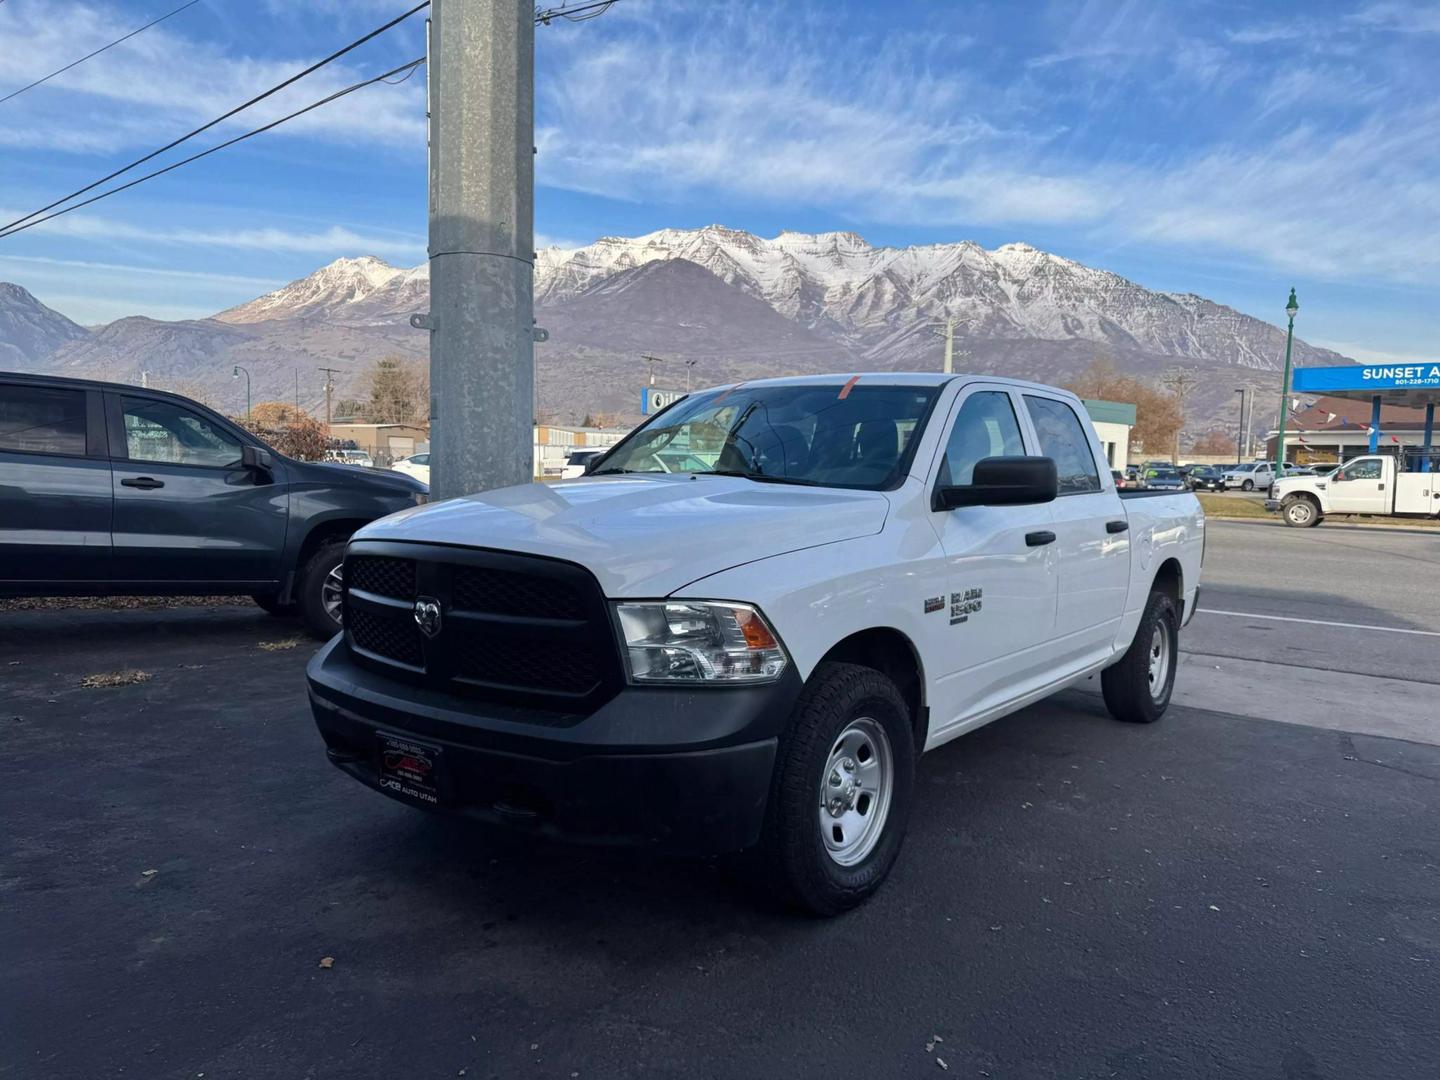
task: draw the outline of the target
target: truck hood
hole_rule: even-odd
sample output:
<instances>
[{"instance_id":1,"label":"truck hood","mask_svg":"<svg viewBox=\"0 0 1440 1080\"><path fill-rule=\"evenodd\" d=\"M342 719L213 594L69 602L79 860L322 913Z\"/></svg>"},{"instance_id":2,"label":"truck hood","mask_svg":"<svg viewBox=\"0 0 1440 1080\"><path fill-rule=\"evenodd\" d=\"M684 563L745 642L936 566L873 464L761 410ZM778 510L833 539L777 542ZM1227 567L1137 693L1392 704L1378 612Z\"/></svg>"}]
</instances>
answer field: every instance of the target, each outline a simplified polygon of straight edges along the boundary
<instances>
[{"instance_id":1,"label":"truck hood","mask_svg":"<svg viewBox=\"0 0 1440 1080\"><path fill-rule=\"evenodd\" d=\"M593 572L609 598L662 597L693 581L742 564L793 551L874 534L882 529L890 504L882 493L758 483L744 478L689 474L669 476L614 476L511 487L419 507L376 521L354 534L356 539L420 542L480 547L553 557L579 563Z\"/></svg>"}]
</instances>

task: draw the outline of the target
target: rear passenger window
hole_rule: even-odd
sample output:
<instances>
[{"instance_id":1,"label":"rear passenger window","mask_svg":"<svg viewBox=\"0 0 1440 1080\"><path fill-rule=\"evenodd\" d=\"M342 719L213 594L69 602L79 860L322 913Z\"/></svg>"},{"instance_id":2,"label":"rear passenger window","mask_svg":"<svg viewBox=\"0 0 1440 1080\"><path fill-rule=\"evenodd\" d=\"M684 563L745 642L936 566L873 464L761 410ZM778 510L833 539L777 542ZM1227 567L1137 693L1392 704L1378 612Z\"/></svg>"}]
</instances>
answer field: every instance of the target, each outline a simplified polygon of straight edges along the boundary
<instances>
[{"instance_id":1,"label":"rear passenger window","mask_svg":"<svg viewBox=\"0 0 1440 1080\"><path fill-rule=\"evenodd\" d=\"M980 459L997 456L1023 456L1025 452L1017 420L1008 393L985 391L972 394L962 405L948 439L939 482L940 486L972 484L974 466Z\"/></svg>"},{"instance_id":2,"label":"rear passenger window","mask_svg":"<svg viewBox=\"0 0 1440 1080\"><path fill-rule=\"evenodd\" d=\"M1026 394L1025 401L1039 438L1041 454L1056 461L1059 495L1100 491L1101 485L1093 454L1084 428L1072 408L1064 402Z\"/></svg>"},{"instance_id":3,"label":"rear passenger window","mask_svg":"<svg viewBox=\"0 0 1440 1080\"><path fill-rule=\"evenodd\" d=\"M86 453L86 404L84 391L10 385L0 386L0 451L59 454L82 456Z\"/></svg>"}]
</instances>

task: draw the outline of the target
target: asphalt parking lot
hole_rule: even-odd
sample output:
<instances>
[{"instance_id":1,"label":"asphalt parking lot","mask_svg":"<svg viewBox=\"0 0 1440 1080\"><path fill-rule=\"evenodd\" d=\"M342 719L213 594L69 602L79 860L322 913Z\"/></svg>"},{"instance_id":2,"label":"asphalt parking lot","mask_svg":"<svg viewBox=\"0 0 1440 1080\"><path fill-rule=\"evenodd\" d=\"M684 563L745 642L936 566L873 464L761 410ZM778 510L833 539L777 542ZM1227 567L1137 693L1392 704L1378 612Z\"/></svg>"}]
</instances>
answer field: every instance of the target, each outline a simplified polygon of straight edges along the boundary
<instances>
[{"instance_id":1,"label":"asphalt parking lot","mask_svg":"<svg viewBox=\"0 0 1440 1080\"><path fill-rule=\"evenodd\" d=\"M1110 722L1094 695L1080 689L983 729L924 758L910 838L893 879L868 906L835 921L814 921L771 909L715 864L524 845L409 810L359 786L327 765L305 705L301 672L313 646L295 628L244 606L120 611L0 611L0 956L0 1077L706 1077L813 1076L1434 1078L1440 1049L1440 707L1440 535L1213 524L1200 614L1185 635L1180 704L1150 729ZM151 677L133 685L84 689L84 676L131 668ZM1348 686L1365 708L1333 701Z\"/></svg>"}]
</instances>

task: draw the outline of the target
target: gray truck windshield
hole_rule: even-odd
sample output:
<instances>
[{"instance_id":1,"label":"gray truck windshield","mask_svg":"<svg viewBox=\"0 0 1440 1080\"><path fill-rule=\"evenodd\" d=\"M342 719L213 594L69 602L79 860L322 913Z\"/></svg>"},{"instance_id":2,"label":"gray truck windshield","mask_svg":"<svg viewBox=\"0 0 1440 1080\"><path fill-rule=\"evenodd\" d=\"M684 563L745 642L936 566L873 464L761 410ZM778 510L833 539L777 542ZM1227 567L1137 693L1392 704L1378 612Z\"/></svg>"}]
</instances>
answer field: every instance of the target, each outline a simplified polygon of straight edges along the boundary
<instances>
[{"instance_id":1,"label":"gray truck windshield","mask_svg":"<svg viewBox=\"0 0 1440 1080\"><path fill-rule=\"evenodd\" d=\"M837 381L833 384L744 387L704 393L684 399L632 433L609 454L593 475L617 473L678 473L740 475L759 481L878 490L899 486L940 387L872 386Z\"/></svg>"}]
</instances>

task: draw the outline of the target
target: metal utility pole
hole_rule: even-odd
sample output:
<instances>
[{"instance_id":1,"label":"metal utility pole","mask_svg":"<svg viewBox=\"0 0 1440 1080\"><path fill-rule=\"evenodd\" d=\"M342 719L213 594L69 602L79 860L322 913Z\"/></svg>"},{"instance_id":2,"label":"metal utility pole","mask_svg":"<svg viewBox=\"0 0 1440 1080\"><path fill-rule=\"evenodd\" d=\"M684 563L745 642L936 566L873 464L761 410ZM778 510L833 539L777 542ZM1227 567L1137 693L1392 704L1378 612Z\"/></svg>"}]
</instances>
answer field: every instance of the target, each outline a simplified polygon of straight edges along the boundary
<instances>
[{"instance_id":1,"label":"metal utility pole","mask_svg":"<svg viewBox=\"0 0 1440 1080\"><path fill-rule=\"evenodd\" d=\"M1287 422L1294 320L1299 309L1294 288L1292 287L1286 307L1288 322L1284 368L1282 379L1282 391L1278 416L1276 451L1275 459L1277 474L1283 469L1285 458L1285 426Z\"/></svg>"},{"instance_id":2,"label":"metal utility pole","mask_svg":"<svg viewBox=\"0 0 1440 1080\"><path fill-rule=\"evenodd\" d=\"M664 358L648 354L642 354L641 358L648 366L648 384L651 388L655 386L655 366L656 364L665 362Z\"/></svg>"},{"instance_id":3,"label":"metal utility pole","mask_svg":"<svg viewBox=\"0 0 1440 1080\"><path fill-rule=\"evenodd\" d=\"M945 343L943 373L952 374L953 370L954 348L953 350L954 338L955 316L949 315L945 319L943 331L936 327L934 332L939 336L943 336Z\"/></svg>"},{"instance_id":4,"label":"metal utility pole","mask_svg":"<svg viewBox=\"0 0 1440 1080\"><path fill-rule=\"evenodd\" d=\"M327 437L330 435L332 412L331 408L332 394L334 384L333 375L339 370L327 367L317 368L326 374L325 388L325 420Z\"/></svg>"},{"instance_id":5,"label":"metal utility pole","mask_svg":"<svg viewBox=\"0 0 1440 1080\"><path fill-rule=\"evenodd\" d=\"M693 359L684 361L686 368L686 379L685 390L688 395L691 391L692 373L697 361Z\"/></svg>"},{"instance_id":6,"label":"metal utility pole","mask_svg":"<svg viewBox=\"0 0 1440 1080\"><path fill-rule=\"evenodd\" d=\"M411 322L430 331L431 396L432 494L441 499L533 479L534 328L533 309L534 6L524 0L433 0L429 41L430 188L429 225L430 313Z\"/></svg>"}]
</instances>

